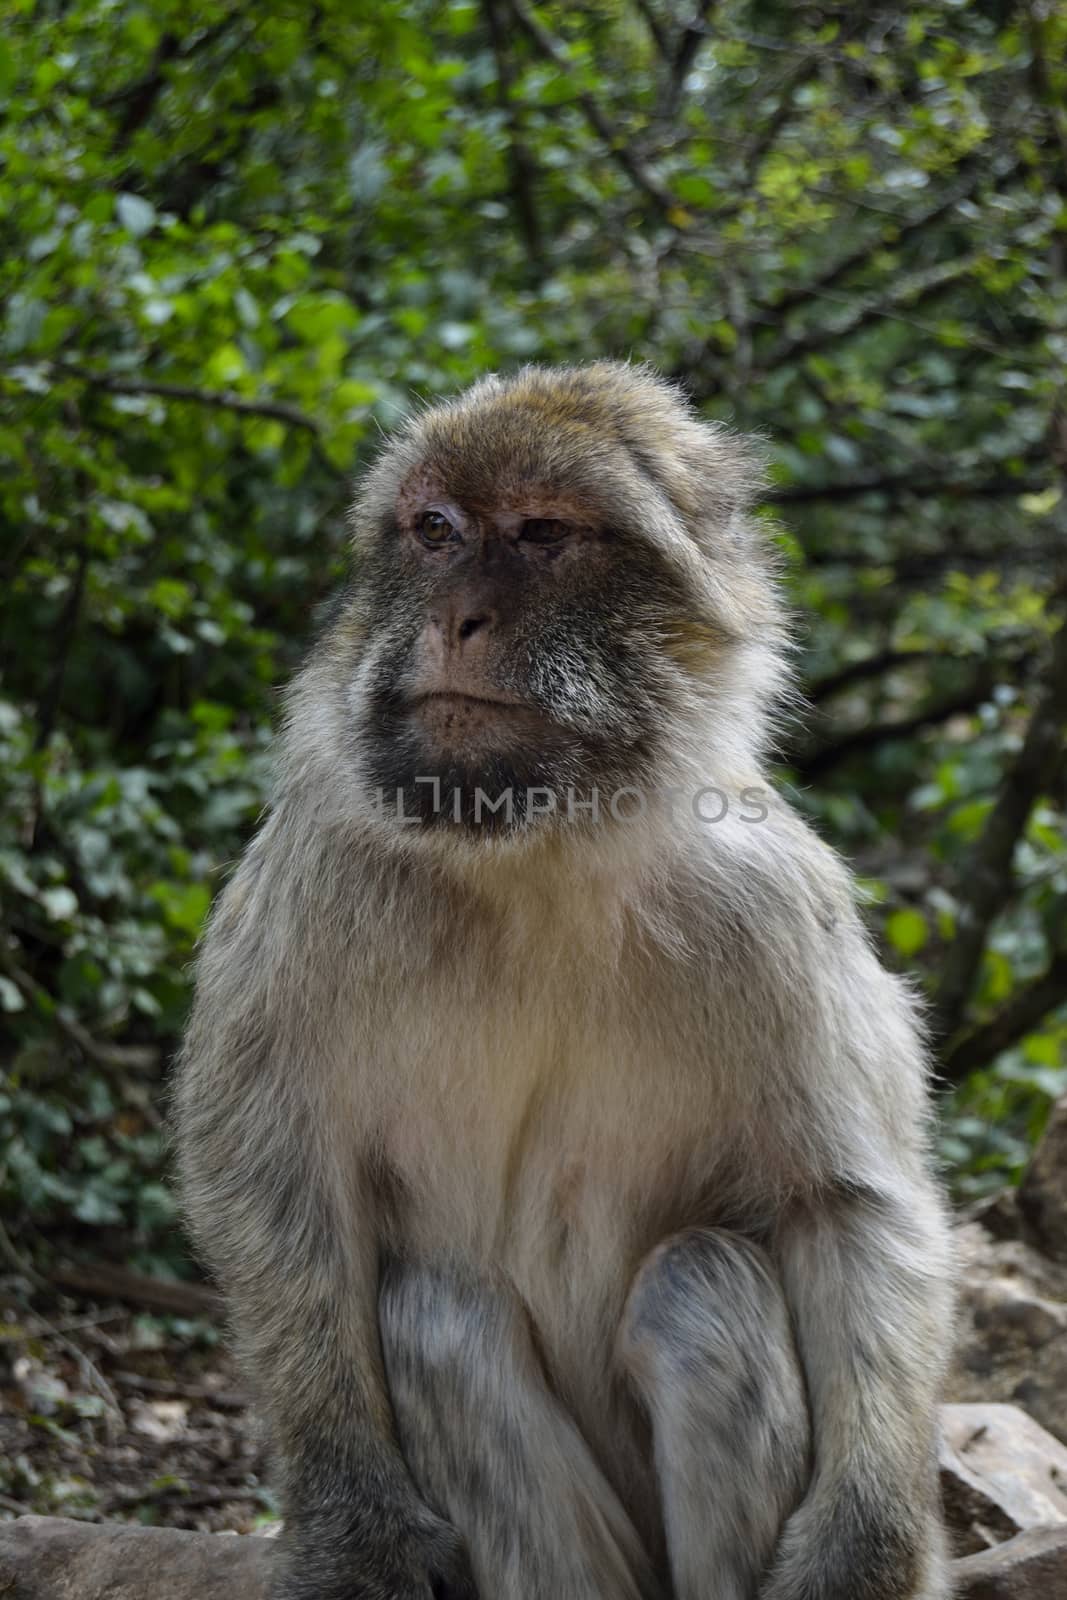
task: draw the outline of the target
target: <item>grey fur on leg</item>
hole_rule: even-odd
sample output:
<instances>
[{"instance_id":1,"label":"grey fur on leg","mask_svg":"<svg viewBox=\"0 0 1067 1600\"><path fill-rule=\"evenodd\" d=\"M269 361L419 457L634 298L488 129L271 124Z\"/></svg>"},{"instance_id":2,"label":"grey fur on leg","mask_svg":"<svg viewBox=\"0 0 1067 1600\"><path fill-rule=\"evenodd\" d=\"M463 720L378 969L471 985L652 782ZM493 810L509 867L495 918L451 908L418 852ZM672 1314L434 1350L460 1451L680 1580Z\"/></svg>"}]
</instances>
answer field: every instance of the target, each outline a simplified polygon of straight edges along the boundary
<instances>
[{"instance_id":1,"label":"grey fur on leg","mask_svg":"<svg viewBox=\"0 0 1067 1600\"><path fill-rule=\"evenodd\" d=\"M391 1265L384 1275L380 1301L383 1353L402 1450L422 1495L456 1526L465 1540L481 1600L663 1600L641 1541L571 1418L546 1386L523 1309L510 1289L486 1285L459 1271Z\"/></svg>"},{"instance_id":2,"label":"grey fur on leg","mask_svg":"<svg viewBox=\"0 0 1067 1600\"><path fill-rule=\"evenodd\" d=\"M811 1431L805 1392L783 1292L763 1250L738 1236L719 1230L693 1229L659 1246L641 1267L630 1295L619 1336L618 1354L650 1413L676 1600L752 1600L773 1556L783 1524L802 1498L810 1475Z\"/></svg>"},{"instance_id":3,"label":"grey fur on leg","mask_svg":"<svg viewBox=\"0 0 1067 1600\"><path fill-rule=\"evenodd\" d=\"M944 1600L950 1590L939 1507L935 1443L935 1403L947 1346L940 1333L948 1325L951 1290L950 1252L940 1209L927 1186L868 1185L853 1181L819 1197L817 1203L797 1203L780 1219L773 1247L792 1313L812 1407L817 1468L804 1503L789 1521L761 1600Z\"/></svg>"}]
</instances>

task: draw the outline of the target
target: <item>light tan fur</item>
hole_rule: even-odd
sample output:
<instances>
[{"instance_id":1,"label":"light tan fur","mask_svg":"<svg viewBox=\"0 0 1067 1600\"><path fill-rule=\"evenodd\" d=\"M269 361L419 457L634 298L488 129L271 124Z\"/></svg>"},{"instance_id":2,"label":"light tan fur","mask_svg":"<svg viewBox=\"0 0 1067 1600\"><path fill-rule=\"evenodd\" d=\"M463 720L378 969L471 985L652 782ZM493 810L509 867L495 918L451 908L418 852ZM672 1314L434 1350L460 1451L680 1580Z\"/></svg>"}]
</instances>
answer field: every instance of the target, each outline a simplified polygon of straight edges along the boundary
<instances>
[{"instance_id":1,"label":"light tan fur","mask_svg":"<svg viewBox=\"0 0 1067 1600\"><path fill-rule=\"evenodd\" d=\"M220 902L200 961L198 1001L178 1085L178 1114L186 1197L193 1228L233 1299L237 1332L288 1467L293 1557L283 1596L422 1594L420 1573L456 1562L447 1522L466 1539L484 1600L587 1600L674 1591L680 1600L788 1600L939 1600L945 1592L931 1448L952 1278L941 1204L927 1172L925 1068L912 999L871 953L844 867L772 790L762 772L767 723L784 682L783 634L769 559L746 509L759 479L748 449L693 418L670 388L642 370L605 365L480 384L466 397L415 419L366 480L354 521L357 550L368 549L412 475L456 460L470 504L504 449L515 481L495 477L508 504L550 483L599 513L609 493L689 595L688 613L662 616L656 669L674 708L642 815L595 825L547 821L489 840L457 827L403 827L374 811L361 751L349 732L389 636L357 594L298 679L290 698L276 805ZM807 1393L795 1439L812 1442L810 1483L773 1549L718 1583L714 1537L690 1509L731 1469L713 1427L704 1464L685 1458L688 1493L656 1464L641 1406L657 1437L688 1439L655 1408L700 1415L671 1362L634 1374L625 1305L643 1260L680 1230L725 1229L759 1243L791 1316L789 1351L767 1359L781 1407ZM500 1373L516 1365L515 1395L535 1382L509 1328L529 1327L562 1421L545 1422L544 1473L560 1429L576 1429L603 1485L604 1527L625 1516L637 1532L580 1567L523 1567L442 1484L432 1495L411 1460L444 1461L441 1450L395 1430L388 1397L420 1369L381 1357L376 1288L383 1254L479 1289L446 1314L443 1299L407 1297L393 1319L406 1351L432 1347L434 1308L476 1330L499 1305ZM554 680L576 717L601 714L578 649ZM701 823L683 797L713 783L734 802L721 823ZM397 1506L405 1552L392 1572L372 1507ZM720 1281L709 1265L663 1337L705 1324L699 1285ZM568 1539L529 1495L538 1552ZM303 1586L297 1568L332 1539L343 1552ZM753 786L765 795L766 819L744 820L735 798ZM877 1542L888 1538L879 1506L901 1533L898 1577ZM759 1453L736 1465L747 1496L761 1495ZM529 1403L532 1460L546 1396ZM336 1508L361 1494L372 1508L363 1521ZM474 1440L479 1416L453 1420Z\"/></svg>"}]
</instances>

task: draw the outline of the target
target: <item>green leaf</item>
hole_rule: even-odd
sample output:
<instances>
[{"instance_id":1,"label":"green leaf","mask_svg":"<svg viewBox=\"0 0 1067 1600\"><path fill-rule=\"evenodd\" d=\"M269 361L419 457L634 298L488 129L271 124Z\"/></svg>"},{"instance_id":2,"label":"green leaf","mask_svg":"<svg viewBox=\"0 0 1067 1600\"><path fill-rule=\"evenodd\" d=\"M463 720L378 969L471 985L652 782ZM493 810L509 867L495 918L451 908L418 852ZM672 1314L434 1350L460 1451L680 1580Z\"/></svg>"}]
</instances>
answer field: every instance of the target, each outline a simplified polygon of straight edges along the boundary
<instances>
[{"instance_id":1,"label":"green leaf","mask_svg":"<svg viewBox=\"0 0 1067 1600\"><path fill-rule=\"evenodd\" d=\"M902 955L910 958L923 949L929 936L929 931L926 919L923 914L911 908L901 908L891 913L885 924L886 937L894 948Z\"/></svg>"},{"instance_id":2,"label":"green leaf","mask_svg":"<svg viewBox=\"0 0 1067 1600\"><path fill-rule=\"evenodd\" d=\"M25 1000L21 992L14 982L5 976L0 975L0 1009L10 1013L20 1011L25 1008Z\"/></svg>"},{"instance_id":3,"label":"green leaf","mask_svg":"<svg viewBox=\"0 0 1067 1600\"><path fill-rule=\"evenodd\" d=\"M116 198L115 209L119 222L133 237L140 237L150 231L156 224L156 209L149 201L138 195L130 193L120 193Z\"/></svg>"}]
</instances>

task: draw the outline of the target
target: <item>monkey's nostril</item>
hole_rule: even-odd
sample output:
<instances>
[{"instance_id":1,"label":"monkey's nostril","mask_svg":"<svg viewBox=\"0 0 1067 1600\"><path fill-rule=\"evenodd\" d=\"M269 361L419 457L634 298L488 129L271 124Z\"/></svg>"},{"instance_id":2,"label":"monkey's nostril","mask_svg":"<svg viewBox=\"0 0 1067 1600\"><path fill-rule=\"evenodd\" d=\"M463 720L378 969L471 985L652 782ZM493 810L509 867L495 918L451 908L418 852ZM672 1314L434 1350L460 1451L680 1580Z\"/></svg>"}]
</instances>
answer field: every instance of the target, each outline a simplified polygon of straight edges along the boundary
<instances>
[{"instance_id":1,"label":"monkey's nostril","mask_svg":"<svg viewBox=\"0 0 1067 1600\"><path fill-rule=\"evenodd\" d=\"M489 618L483 615L465 618L458 627L458 637L460 641L466 640L488 623Z\"/></svg>"}]
</instances>

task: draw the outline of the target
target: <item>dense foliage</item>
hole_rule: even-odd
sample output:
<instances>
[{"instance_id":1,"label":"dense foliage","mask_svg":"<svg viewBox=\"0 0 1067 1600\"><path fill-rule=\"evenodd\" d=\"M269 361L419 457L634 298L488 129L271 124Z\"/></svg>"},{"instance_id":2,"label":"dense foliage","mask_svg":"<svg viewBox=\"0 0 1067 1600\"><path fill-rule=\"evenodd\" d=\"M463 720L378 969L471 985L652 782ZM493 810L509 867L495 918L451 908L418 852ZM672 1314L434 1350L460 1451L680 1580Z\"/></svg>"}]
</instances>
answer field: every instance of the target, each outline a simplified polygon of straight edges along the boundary
<instances>
[{"instance_id":1,"label":"dense foliage","mask_svg":"<svg viewBox=\"0 0 1067 1600\"><path fill-rule=\"evenodd\" d=\"M810 713L786 731L782 773L823 831L857 861L888 958L929 990L942 1071L960 1087L946 1109L944 1153L964 1194L1010 1176L1067 1075L1067 771L1061 753L1067 697L1067 648L1060 636L1067 416L1058 406L1067 349L1067 9L1056 0L921 0L908 6L748 0L600 0L578 7L513 0L320 0L303 8L276 0L3 0L0 127L0 586L0 1198L40 1253L90 1224L145 1261L174 1252L171 1204L162 1181L160 1084L188 999L188 962L212 895L264 802L274 701L343 565L348 484L378 433L418 398L450 391L487 368L609 354L646 359L683 380L706 413L765 433Z\"/></svg>"}]
</instances>

